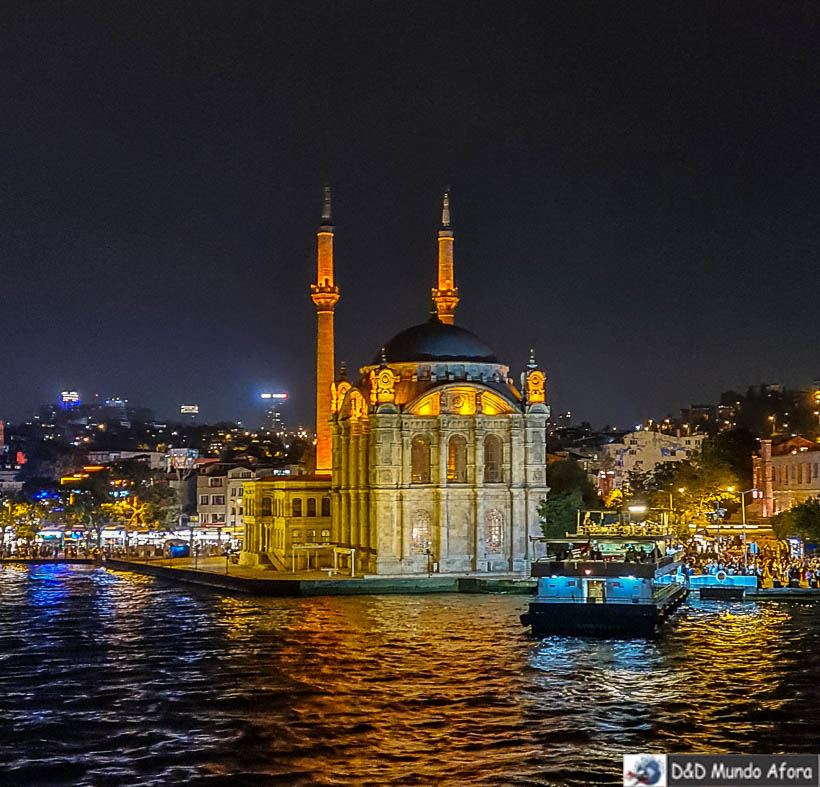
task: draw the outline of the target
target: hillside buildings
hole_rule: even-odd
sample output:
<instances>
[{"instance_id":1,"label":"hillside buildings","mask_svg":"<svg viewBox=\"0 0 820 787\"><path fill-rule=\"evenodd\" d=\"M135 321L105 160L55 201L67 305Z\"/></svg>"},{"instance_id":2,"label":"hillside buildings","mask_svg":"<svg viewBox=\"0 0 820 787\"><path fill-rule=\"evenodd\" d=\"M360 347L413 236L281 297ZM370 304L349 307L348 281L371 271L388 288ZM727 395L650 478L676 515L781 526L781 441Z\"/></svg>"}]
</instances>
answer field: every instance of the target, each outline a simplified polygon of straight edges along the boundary
<instances>
[{"instance_id":1,"label":"hillside buildings","mask_svg":"<svg viewBox=\"0 0 820 787\"><path fill-rule=\"evenodd\" d=\"M651 473L660 463L680 461L692 458L701 448L706 435L700 433L686 434L682 436L665 434L659 431L637 430L624 435L621 440L603 445L600 452L601 456L598 485L603 495L614 488L623 489L629 478L630 473Z\"/></svg>"}]
</instances>

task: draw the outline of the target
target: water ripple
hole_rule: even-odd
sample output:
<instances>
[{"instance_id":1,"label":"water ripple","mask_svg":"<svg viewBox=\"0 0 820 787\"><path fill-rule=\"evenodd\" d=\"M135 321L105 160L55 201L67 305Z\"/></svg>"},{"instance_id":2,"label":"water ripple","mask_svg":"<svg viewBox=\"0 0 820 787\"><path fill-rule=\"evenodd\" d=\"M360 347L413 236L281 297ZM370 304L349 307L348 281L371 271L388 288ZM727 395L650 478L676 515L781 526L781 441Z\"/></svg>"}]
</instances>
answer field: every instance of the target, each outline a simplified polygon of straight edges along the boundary
<instances>
[{"instance_id":1,"label":"water ripple","mask_svg":"<svg viewBox=\"0 0 820 787\"><path fill-rule=\"evenodd\" d=\"M295 599L235 598L173 587L155 579L85 567L6 567L0 571L0 691L3 698L0 731L4 754L3 783L45 785L430 785L557 785L588 787L618 783L622 751L815 751L817 737L807 710L817 707L820 630L811 604L694 604L686 607L662 640L598 641L570 638L529 639L516 622L527 601L519 597L437 595Z\"/></svg>"}]
</instances>

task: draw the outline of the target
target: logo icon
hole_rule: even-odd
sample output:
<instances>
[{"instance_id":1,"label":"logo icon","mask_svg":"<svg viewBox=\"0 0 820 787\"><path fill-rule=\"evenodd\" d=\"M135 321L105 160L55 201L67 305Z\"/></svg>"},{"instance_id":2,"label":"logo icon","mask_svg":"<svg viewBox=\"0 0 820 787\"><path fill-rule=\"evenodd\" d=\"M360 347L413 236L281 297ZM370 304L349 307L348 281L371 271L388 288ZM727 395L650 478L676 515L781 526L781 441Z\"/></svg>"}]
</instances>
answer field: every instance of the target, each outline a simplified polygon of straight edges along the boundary
<instances>
[{"instance_id":1,"label":"logo icon","mask_svg":"<svg viewBox=\"0 0 820 787\"><path fill-rule=\"evenodd\" d=\"M667 787L666 766L666 755L644 754L624 754L623 759L623 781L624 787Z\"/></svg>"}]
</instances>

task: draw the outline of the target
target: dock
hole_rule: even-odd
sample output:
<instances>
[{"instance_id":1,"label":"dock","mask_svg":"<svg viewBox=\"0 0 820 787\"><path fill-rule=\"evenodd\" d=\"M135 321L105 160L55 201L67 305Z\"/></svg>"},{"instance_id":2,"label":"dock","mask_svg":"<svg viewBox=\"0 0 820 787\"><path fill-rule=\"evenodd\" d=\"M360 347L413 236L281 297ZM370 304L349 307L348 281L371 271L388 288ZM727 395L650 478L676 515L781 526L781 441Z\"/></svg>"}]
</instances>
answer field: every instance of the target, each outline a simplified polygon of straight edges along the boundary
<instances>
[{"instance_id":1,"label":"dock","mask_svg":"<svg viewBox=\"0 0 820 787\"><path fill-rule=\"evenodd\" d=\"M353 577L342 575L328 576L326 572L319 571L285 572L250 569L228 563L222 558L201 558L195 568L189 558L155 560L109 559L99 564L110 570L137 573L175 582L200 586L217 590L256 596L293 597L399 594L460 593L496 593L530 595L536 591L536 581L516 575L466 575L462 574L421 576L417 575L366 575Z\"/></svg>"}]
</instances>

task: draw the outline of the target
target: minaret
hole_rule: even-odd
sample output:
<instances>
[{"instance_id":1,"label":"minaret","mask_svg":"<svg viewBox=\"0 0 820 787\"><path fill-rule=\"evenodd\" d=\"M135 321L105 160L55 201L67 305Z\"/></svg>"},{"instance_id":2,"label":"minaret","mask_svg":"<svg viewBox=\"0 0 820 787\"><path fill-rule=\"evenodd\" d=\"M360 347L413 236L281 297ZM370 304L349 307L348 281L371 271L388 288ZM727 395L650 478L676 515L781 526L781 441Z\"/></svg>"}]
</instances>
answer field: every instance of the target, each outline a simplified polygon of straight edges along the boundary
<instances>
[{"instance_id":1,"label":"minaret","mask_svg":"<svg viewBox=\"0 0 820 787\"><path fill-rule=\"evenodd\" d=\"M335 369L334 350L334 309L339 297L339 288L335 285L333 259L333 246L334 230L331 220L331 203L330 186L324 186L321 222L317 235L317 283L311 285L311 297L317 309L316 398L316 444L315 471L317 475L329 475L332 470L332 453L331 430L329 420L331 413L331 386L334 380Z\"/></svg>"},{"instance_id":2,"label":"minaret","mask_svg":"<svg viewBox=\"0 0 820 787\"><path fill-rule=\"evenodd\" d=\"M454 282L453 244L454 238L450 225L449 190L444 190L441 227L438 233L438 287L432 289L432 294L439 320L443 323L454 324L454 311L459 301L458 290Z\"/></svg>"}]
</instances>

